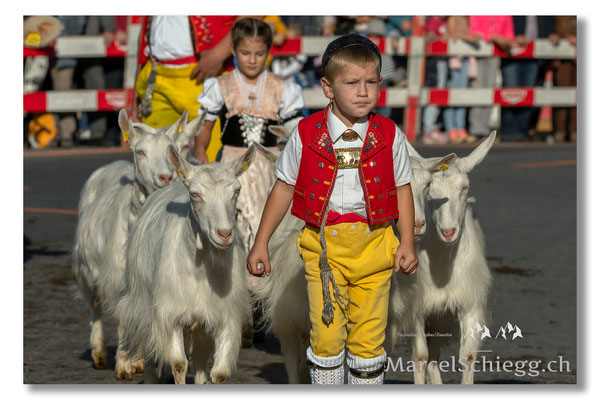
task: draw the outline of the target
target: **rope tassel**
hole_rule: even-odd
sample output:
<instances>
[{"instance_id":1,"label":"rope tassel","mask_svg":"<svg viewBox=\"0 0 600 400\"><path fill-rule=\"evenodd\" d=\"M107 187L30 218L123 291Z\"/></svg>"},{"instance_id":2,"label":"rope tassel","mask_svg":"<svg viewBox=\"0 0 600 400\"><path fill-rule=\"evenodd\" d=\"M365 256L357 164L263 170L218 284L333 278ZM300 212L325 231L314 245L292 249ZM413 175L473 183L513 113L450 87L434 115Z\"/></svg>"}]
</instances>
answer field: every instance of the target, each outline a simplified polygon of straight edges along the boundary
<instances>
[{"instance_id":1,"label":"rope tassel","mask_svg":"<svg viewBox=\"0 0 600 400\"><path fill-rule=\"evenodd\" d=\"M357 304L347 297L341 294L337 286L331 267L328 262L326 253L327 249L326 240L324 235L326 219L328 208L324 212L320 228L320 243L322 247L322 250L319 256L319 263L323 294L323 304L322 321L328 326L333 322L334 316L334 308L329 290L329 283L332 282L334 298L338 304L348 310L350 304L359 307ZM346 300L347 303L343 303L342 299Z\"/></svg>"}]
</instances>

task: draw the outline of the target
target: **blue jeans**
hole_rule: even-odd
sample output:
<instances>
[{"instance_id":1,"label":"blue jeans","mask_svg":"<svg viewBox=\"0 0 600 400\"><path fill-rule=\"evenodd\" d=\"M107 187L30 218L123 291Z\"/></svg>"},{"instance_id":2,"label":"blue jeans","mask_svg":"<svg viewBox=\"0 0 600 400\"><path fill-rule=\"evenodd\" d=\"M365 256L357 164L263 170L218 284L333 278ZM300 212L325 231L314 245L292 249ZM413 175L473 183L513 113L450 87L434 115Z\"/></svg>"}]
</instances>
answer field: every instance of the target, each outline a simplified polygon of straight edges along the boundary
<instances>
[{"instance_id":1,"label":"blue jeans","mask_svg":"<svg viewBox=\"0 0 600 400\"><path fill-rule=\"evenodd\" d=\"M443 113L444 123L445 130L449 131L451 129L466 129L466 107L446 107ZM461 63L460 69L450 70L450 77L447 84L448 88L466 88L469 80L468 75L468 59L463 57Z\"/></svg>"},{"instance_id":2,"label":"blue jeans","mask_svg":"<svg viewBox=\"0 0 600 400\"><path fill-rule=\"evenodd\" d=\"M502 67L503 87L533 87L536 83L538 74L539 64L537 60L510 60L505 60ZM507 137L520 138L525 138L530 126L532 111L532 107L503 107L501 111L501 130L505 138Z\"/></svg>"},{"instance_id":3,"label":"blue jeans","mask_svg":"<svg viewBox=\"0 0 600 400\"><path fill-rule=\"evenodd\" d=\"M423 130L426 132L431 132L435 127L440 111L439 107L435 104L431 104L424 107L423 114ZM440 59L436 61L436 69L437 75L436 84L436 88L440 89L446 87L447 77L448 64L447 59Z\"/></svg>"}]
</instances>

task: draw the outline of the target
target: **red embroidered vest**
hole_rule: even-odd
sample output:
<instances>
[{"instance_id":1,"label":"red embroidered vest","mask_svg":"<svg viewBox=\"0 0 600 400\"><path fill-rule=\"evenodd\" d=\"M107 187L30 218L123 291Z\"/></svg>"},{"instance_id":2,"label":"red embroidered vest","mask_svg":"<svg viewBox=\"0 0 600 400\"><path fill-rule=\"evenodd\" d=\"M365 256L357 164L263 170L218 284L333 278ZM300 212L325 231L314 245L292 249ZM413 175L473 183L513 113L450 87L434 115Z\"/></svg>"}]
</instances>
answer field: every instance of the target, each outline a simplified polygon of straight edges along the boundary
<instances>
[{"instance_id":1,"label":"red embroidered vest","mask_svg":"<svg viewBox=\"0 0 600 400\"><path fill-rule=\"evenodd\" d=\"M311 225L320 226L327 205L328 205L338 169L338 165L330 136L327 130L327 108L301 120L298 129L303 147L299 170L293 196L292 214ZM397 190L394 176L392 147L395 134L395 123L391 120L371 112L369 116L369 125L362 150L359 164L360 178L364 193L369 224L376 224L398 218L397 197Z\"/></svg>"},{"instance_id":2,"label":"red embroidered vest","mask_svg":"<svg viewBox=\"0 0 600 400\"><path fill-rule=\"evenodd\" d=\"M237 17L235 16L225 16L215 15L213 16L189 16L190 25L192 29L192 40L196 57L204 51L212 48L226 36L233 26ZM140 44L138 56L138 64L144 64L147 59L143 52L149 39L149 34L151 17L145 15L142 20L142 32L140 38ZM233 65L229 59L223 69L228 69L229 64Z\"/></svg>"}]
</instances>

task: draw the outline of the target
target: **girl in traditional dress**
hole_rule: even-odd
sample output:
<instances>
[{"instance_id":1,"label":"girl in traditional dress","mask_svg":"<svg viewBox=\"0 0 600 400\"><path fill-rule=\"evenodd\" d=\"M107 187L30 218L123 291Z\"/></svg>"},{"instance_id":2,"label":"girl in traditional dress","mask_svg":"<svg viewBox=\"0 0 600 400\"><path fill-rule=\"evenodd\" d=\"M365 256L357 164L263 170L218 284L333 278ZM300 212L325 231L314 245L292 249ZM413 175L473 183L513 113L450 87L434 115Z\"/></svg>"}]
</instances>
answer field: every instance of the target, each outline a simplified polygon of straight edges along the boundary
<instances>
[{"instance_id":1,"label":"girl in traditional dress","mask_svg":"<svg viewBox=\"0 0 600 400\"><path fill-rule=\"evenodd\" d=\"M210 132L217 118L221 115L222 127L221 141L224 144L220 161L225 162L236 158L242 154L254 143L258 143L277 153L280 138L269 131L269 125L285 125L291 131L302 117L300 112L304 105L300 85L286 81L265 69L265 64L272 42L273 35L270 26L258 19L247 18L237 21L231 31L233 49L232 52L237 61L237 68L225 75L205 80L203 93L198 96L198 101L208 113L203 127L196 140L195 156L202 163L206 162L206 148L210 139ZM252 246L269 190L275 181L274 163L258 151L256 159L247 172L240 177L242 188L237 204L238 210L237 222L248 250Z\"/></svg>"}]
</instances>

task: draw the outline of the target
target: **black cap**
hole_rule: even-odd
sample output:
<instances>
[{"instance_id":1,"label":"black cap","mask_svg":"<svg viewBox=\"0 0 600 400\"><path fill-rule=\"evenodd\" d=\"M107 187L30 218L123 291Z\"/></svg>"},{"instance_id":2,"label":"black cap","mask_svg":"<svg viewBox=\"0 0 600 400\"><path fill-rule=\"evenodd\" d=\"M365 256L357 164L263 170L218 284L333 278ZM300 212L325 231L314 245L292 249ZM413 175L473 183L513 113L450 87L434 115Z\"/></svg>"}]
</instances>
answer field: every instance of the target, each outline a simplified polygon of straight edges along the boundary
<instances>
[{"instance_id":1,"label":"black cap","mask_svg":"<svg viewBox=\"0 0 600 400\"><path fill-rule=\"evenodd\" d=\"M377 56L381 66L381 54L379 48L372 41L365 37L357 34L349 34L347 35L341 36L329 43L323 55L321 66L323 75L324 75L325 69L332 56L339 51L347 47L357 45L366 47L375 53Z\"/></svg>"}]
</instances>

